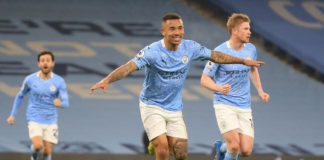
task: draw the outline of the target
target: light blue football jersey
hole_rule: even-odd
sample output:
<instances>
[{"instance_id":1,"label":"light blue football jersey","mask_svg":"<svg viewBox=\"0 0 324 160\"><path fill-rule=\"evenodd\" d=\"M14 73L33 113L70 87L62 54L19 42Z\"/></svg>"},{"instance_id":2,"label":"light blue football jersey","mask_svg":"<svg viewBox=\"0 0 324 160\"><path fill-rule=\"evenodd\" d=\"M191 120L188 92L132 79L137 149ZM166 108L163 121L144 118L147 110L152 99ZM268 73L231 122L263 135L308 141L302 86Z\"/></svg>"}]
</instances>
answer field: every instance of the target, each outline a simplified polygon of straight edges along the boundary
<instances>
[{"instance_id":1,"label":"light blue football jersey","mask_svg":"<svg viewBox=\"0 0 324 160\"><path fill-rule=\"evenodd\" d=\"M140 100L146 104L151 105L155 105L167 110L172 111L178 111L182 110L183 106L182 99L182 90L184 81L187 75L191 64L193 60L206 60L210 58L211 54L211 50L210 50L196 42L191 40L187 40L183 39L179 45L176 51L171 51L165 48L163 39L160 41L154 42L140 51L132 60L137 65L138 69L145 68L145 78L142 90L140 96Z\"/></svg>"},{"instance_id":2,"label":"light blue football jersey","mask_svg":"<svg viewBox=\"0 0 324 160\"><path fill-rule=\"evenodd\" d=\"M35 73L31 74L24 79L21 89L16 96L11 113L11 116L15 116L17 112L21 105L20 105L23 98L26 94L29 94L29 99L26 114L27 120L37 122L43 124L56 124L58 116L57 112L57 108L52 101L56 98L60 98L63 109L69 106L68 95L66 85L64 79L57 75L53 73L50 79L44 80L39 77L39 72Z\"/></svg>"},{"instance_id":3,"label":"light blue football jersey","mask_svg":"<svg viewBox=\"0 0 324 160\"><path fill-rule=\"evenodd\" d=\"M214 104L220 104L218 103L234 106L241 108L250 108L251 106L250 84L250 80L249 76L251 68L242 64L219 64L209 61L205 66L203 73L213 78L213 79L217 84L221 85L228 84L232 86L228 95L224 95L218 92L214 92ZM249 43L244 44L244 48L238 51L231 48L228 41L226 41L214 49L218 51L229 54L229 55L244 59L249 59L256 60L257 56L256 48L253 44Z\"/></svg>"}]
</instances>

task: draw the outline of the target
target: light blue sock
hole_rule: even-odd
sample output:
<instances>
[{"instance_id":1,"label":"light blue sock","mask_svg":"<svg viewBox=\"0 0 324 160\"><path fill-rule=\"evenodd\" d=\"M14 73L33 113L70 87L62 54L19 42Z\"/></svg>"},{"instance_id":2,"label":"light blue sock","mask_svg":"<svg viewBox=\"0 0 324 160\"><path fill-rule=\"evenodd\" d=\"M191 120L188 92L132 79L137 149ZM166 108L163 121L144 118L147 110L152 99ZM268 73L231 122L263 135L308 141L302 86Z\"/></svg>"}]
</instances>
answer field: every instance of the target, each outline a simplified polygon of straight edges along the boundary
<instances>
[{"instance_id":1,"label":"light blue sock","mask_svg":"<svg viewBox=\"0 0 324 160\"><path fill-rule=\"evenodd\" d=\"M230 153L228 150L225 155L225 156L224 160L238 160L238 153Z\"/></svg>"},{"instance_id":2,"label":"light blue sock","mask_svg":"<svg viewBox=\"0 0 324 160\"><path fill-rule=\"evenodd\" d=\"M221 148L220 146L220 150L223 154L224 153L227 151L227 147L226 143L222 143Z\"/></svg>"},{"instance_id":3,"label":"light blue sock","mask_svg":"<svg viewBox=\"0 0 324 160\"><path fill-rule=\"evenodd\" d=\"M49 156L44 156L44 159L42 160L51 160L51 155L47 155Z\"/></svg>"}]
</instances>

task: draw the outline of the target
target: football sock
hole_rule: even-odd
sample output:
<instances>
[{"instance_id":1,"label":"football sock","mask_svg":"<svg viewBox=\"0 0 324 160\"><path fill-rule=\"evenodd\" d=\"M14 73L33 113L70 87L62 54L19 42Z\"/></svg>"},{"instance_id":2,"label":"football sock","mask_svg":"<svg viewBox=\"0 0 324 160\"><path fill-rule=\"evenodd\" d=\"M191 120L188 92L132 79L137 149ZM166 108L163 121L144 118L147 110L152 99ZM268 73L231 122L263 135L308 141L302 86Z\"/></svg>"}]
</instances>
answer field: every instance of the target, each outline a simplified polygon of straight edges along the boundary
<instances>
[{"instance_id":1,"label":"football sock","mask_svg":"<svg viewBox=\"0 0 324 160\"><path fill-rule=\"evenodd\" d=\"M45 155L43 160L51 160L51 155L47 155L46 157Z\"/></svg>"},{"instance_id":2,"label":"football sock","mask_svg":"<svg viewBox=\"0 0 324 160\"><path fill-rule=\"evenodd\" d=\"M227 151L227 147L226 143L222 143L221 148L220 146L220 150L223 154L224 153Z\"/></svg>"},{"instance_id":3,"label":"football sock","mask_svg":"<svg viewBox=\"0 0 324 160\"><path fill-rule=\"evenodd\" d=\"M39 149L38 151L33 147L35 146L31 145L31 153L33 160L37 160L38 156L39 155L41 151Z\"/></svg>"},{"instance_id":4,"label":"football sock","mask_svg":"<svg viewBox=\"0 0 324 160\"><path fill-rule=\"evenodd\" d=\"M225 156L224 160L238 160L238 153L230 153L228 150L225 155Z\"/></svg>"}]
</instances>

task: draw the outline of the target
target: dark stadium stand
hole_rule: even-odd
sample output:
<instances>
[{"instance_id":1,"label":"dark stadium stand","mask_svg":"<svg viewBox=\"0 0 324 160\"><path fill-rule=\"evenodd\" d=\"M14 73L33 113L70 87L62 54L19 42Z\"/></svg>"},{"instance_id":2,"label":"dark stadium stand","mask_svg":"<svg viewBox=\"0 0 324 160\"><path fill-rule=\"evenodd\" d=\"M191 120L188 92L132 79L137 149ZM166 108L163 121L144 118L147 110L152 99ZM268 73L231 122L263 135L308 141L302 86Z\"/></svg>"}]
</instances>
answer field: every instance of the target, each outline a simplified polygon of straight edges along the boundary
<instances>
[{"instance_id":1,"label":"dark stadium stand","mask_svg":"<svg viewBox=\"0 0 324 160\"><path fill-rule=\"evenodd\" d=\"M251 16L254 31L267 41L277 48L276 51L282 57L287 53L290 57L290 61L294 61L291 63L299 64L303 64L302 69L308 72L312 71L314 75L323 80L324 70L324 62L321 60L324 59L323 48L324 23L323 12L323 1L318 0L310 1L299 0L281 1L273 1L269 0L259 1L241 0L243 1L227 0L208 0L210 4L221 8L229 13L236 12L243 12Z\"/></svg>"}]
</instances>

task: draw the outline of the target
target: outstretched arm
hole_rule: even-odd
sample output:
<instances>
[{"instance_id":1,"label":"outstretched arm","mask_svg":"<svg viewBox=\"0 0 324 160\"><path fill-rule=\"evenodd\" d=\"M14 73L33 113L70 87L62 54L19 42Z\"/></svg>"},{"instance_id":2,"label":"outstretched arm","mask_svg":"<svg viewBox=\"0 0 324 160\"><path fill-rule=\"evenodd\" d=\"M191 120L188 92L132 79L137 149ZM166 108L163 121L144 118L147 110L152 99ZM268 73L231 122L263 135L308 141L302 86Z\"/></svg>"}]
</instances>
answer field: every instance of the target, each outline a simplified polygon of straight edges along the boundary
<instances>
[{"instance_id":1,"label":"outstretched arm","mask_svg":"<svg viewBox=\"0 0 324 160\"><path fill-rule=\"evenodd\" d=\"M22 101L25 95L29 92L29 88L26 83L26 78L23 83L23 85L21 89L17 94L15 98L11 113L10 112L10 116L7 118L7 122L9 125L13 125L15 122L15 117L19 108L20 108L21 104Z\"/></svg>"},{"instance_id":2,"label":"outstretched arm","mask_svg":"<svg viewBox=\"0 0 324 160\"><path fill-rule=\"evenodd\" d=\"M9 125L13 125L15 122L15 117L19 108L20 108L21 104L22 101L24 96L23 97L23 93L22 95L20 91L16 96L14 102L10 116L7 118L7 122Z\"/></svg>"},{"instance_id":3,"label":"outstretched arm","mask_svg":"<svg viewBox=\"0 0 324 160\"><path fill-rule=\"evenodd\" d=\"M258 70L259 69L255 67L251 67L251 71L250 78L257 91L259 96L263 102L268 102L270 98L270 95L268 93L264 92L262 86L259 73Z\"/></svg>"},{"instance_id":4,"label":"outstretched arm","mask_svg":"<svg viewBox=\"0 0 324 160\"><path fill-rule=\"evenodd\" d=\"M265 63L262 61L258 61L243 59L231 56L224 53L212 50L212 54L211 55L210 60L216 63L225 64L243 64L249 66L253 66L258 67Z\"/></svg>"},{"instance_id":5,"label":"outstretched arm","mask_svg":"<svg viewBox=\"0 0 324 160\"><path fill-rule=\"evenodd\" d=\"M97 89L100 88L104 91L105 91L108 85L109 84L116 81L120 80L125 77L127 76L136 70L137 70L137 65L132 61L128 61L127 63L119 67L112 72L100 81L95 84L90 88L91 92L91 93Z\"/></svg>"},{"instance_id":6,"label":"outstretched arm","mask_svg":"<svg viewBox=\"0 0 324 160\"><path fill-rule=\"evenodd\" d=\"M227 95L229 93L231 86L229 84L221 85L215 83L211 77L205 74L202 74L201 80L200 83L201 81L201 86L205 87L205 88L214 92L219 92L225 95Z\"/></svg>"}]
</instances>

